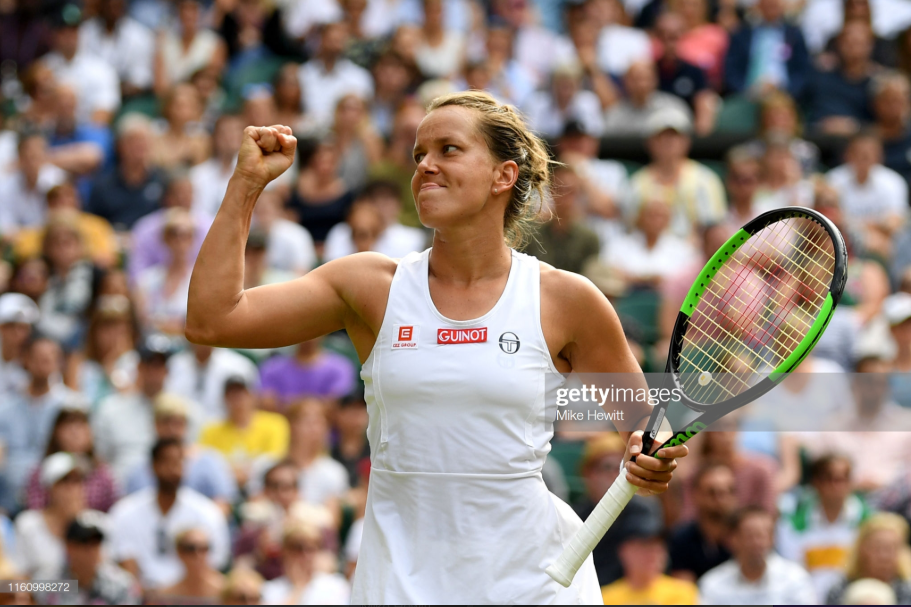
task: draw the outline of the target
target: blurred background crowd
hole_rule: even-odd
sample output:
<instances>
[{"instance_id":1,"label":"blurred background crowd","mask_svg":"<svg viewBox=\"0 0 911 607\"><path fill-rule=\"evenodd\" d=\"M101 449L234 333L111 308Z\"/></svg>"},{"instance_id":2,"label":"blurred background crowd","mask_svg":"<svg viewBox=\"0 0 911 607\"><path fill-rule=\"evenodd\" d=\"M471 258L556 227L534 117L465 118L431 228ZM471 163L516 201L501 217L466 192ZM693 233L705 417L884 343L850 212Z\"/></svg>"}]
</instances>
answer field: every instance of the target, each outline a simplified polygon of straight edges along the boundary
<instances>
[{"instance_id":1,"label":"blurred background crowd","mask_svg":"<svg viewBox=\"0 0 911 607\"><path fill-rule=\"evenodd\" d=\"M430 99L453 90L482 89L520 108L560 162L537 238L526 250L558 268L587 275L614 304L643 369L661 371L676 310L705 260L735 229L764 210L791 205L813 206L843 229L849 244L849 282L835 319L811 358L777 391L782 411L794 413L809 394L826 394L832 426L754 433L746 417L695 438L669 492L660 499L637 497L594 554L606 603L911 603L911 230L908 195L911 168L911 3L907 0L204 0L0 0L0 579L78 579L79 594L0 594L0 602L81 603L346 603L357 559L370 464L359 362L345 334L273 351L239 351L191 345L183 337L189 278L197 252L222 199L246 125L289 124L300 141L296 165L267 189L258 202L245 254L246 287L289 280L337 257L371 249L397 258L429 246L409 193L415 132ZM616 476L624 445L615 433L590 434L559 426L544 480L584 518Z\"/></svg>"}]
</instances>

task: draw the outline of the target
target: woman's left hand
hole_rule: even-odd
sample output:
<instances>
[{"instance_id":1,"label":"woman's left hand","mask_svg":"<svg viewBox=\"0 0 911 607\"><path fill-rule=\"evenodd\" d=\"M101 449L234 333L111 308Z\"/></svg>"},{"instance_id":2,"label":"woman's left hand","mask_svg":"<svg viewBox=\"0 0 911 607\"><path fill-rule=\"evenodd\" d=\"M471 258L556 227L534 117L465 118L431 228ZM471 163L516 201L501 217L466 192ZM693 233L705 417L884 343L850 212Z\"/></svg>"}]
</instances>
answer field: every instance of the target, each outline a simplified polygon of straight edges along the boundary
<instances>
[{"instance_id":1,"label":"woman's left hand","mask_svg":"<svg viewBox=\"0 0 911 607\"><path fill-rule=\"evenodd\" d=\"M684 457L689 453L686 445L662 448L652 456L642 454L642 430L632 433L629 440L624 458L627 481L639 488L636 494L645 496L659 494L665 492L677 466L676 459ZM629 460L633 456L637 457L635 463Z\"/></svg>"}]
</instances>

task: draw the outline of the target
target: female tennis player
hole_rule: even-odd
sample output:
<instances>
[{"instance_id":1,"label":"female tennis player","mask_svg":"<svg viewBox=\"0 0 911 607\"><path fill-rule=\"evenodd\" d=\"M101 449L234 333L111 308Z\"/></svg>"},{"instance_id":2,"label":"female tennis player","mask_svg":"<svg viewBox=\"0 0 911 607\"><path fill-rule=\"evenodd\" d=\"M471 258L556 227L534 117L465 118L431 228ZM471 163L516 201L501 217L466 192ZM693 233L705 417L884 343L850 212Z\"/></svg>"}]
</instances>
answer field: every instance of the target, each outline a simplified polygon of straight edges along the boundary
<instances>
[{"instance_id":1,"label":"female tennis player","mask_svg":"<svg viewBox=\"0 0 911 607\"><path fill-rule=\"evenodd\" d=\"M345 328L360 356L370 416L368 432L372 464L365 526L352 597L352 603L601 603L601 597L591 556L568 589L551 580L544 571L582 523L569 507L546 490L541 473L553 430L545 414L545 373L565 372L641 373L610 304L590 282L515 251L549 185L549 162L543 143L525 127L518 113L484 93L468 92L437 98L417 132L412 190L421 222L435 231L432 248L396 261L376 253L361 253L335 260L292 282L243 290L244 246L255 202L265 186L292 165L296 142L288 126L246 127L236 169L221 207L197 259L191 282L186 333L191 342L227 347L260 348L286 346ZM627 464L627 479L646 492L663 492L686 446L663 449L660 459L642 455ZM628 456L640 452L641 434L628 439Z\"/></svg>"}]
</instances>

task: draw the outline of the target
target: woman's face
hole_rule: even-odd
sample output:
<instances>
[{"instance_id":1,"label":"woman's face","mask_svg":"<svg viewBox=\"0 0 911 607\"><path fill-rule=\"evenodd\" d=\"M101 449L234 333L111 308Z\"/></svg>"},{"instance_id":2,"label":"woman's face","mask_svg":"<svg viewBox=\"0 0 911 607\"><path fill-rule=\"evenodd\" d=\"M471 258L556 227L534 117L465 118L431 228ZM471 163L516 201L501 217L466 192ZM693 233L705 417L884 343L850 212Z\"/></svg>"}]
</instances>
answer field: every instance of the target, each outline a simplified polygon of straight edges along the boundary
<instances>
[{"instance_id":1,"label":"woman's face","mask_svg":"<svg viewBox=\"0 0 911 607\"><path fill-rule=\"evenodd\" d=\"M477 125L477 116L474 110L449 106L434 110L423 120L418 128L414 150L414 159L417 165L412 181L412 191L420 219L425 226L436 229L453 227L481 213L488 205L495 176L501 164L495 162ZM498 214L503 218L504 208Z\"/></svg>"},{"instance_id":2,"label":"woman's face","mask_svg":"<svg viewBox=\"0 0 911 607\"><path fill-rule=\"evenodd\" d=\"M871 577L889 583L896 577L898 569L897 564L902 541L898 534L890 530L882 530L871 533L860 545L861 577Z\"/></svg>"},{"instance_id":3,"label":"woman's face","mask_svg":"<svg viewBox=\"0 0 911 607\"><path fill-rule=\"evenodd\" d=\"M200 12L198 3L194 0L185 0L179 3L178 12L178 17L182 28L184 32L195 32L199 21L199 16Z\"/></svg>"},{"instance_id":4,"label":"woman's face","mask_svg":"<svg viewBox=\"0 0 911 607\"><path fill-rule=\"evenodd\" d=\"M53 507L61 509L67 512L77 513L82 511L85 507L85 494L82 474L75 472L72 472L49 488L48 495L48 503Z\"/></svg>"},{"instance_id":5,"label":"woman's face","mask_svg":"<svg viewBox=\"0 0 911 607\"><path fill-rule=\"evenodd\" d=\"M336 151L334 147L330 145L321 145L315 153L311 161L311 165L316 173L325 176L334 176L337 171L337 166L338 160Z\"/></svg>"},{"instance_id":6,"label":"woman's face","mask_svg":"<svg viewBox=\"0 0 911 607\"><path fill-rule=\"evenodd\" d=\"M48 236L47 251L47 255L52 265L57 268L67 269L82 258L82 247L80 239L78 235L74 230L67 228L59 228L52 231Z\"/></svg>"},{"instance_id":7,"label":"woman's face","mask_svg":"<svg viewBox=\"0 0 911 607\"><path fill-rule=\"evenodd\" d=\"M100 356L104 356L123 343L129 343L131 332L129 321L125 319L108 319L98 323L95 329L95 346Z\"/></svg>"},{"instance_id":8,"label":"woman's face","mask_svg":"<svg viewBox=\"0 0 911 607\"><path fill-rule=\"evenodd\" d=\"M336 110L335 122L337 131L341 127L346 130L354 129L363 121L364 109L363 102L358 98L354 96L347 96L340 101Z\"/></svg>"},{"instance_id":9,"label":"woman's face","mask_svg":"<svg viewBox=\"0 0 911 607\"><path fill-rule=\"evenodd\" d=\"M37 300L46 291L49 272L46 262L40 258L36 258L24 263L15 276L13 285L16 291L25 294L33 299Z\"/></svg>"},{"instance_id":10,"label":"woman's face","mask_svg":"<svg viewBox=\"0 0 911 607\"><path fill-rule=\"evenodd\" d=\"M84 420L78 419L74 419L60 425L57 430L57 441L61 451L77 454L87 454L92 446L92 437L90 425Z\"/></svg>"},{"instance_id":11,"label":"woman's face","mask_svg":"<svg viewBox=\"0 0 911 607\"><path fill-rule=\"evenodd\" d=\"M297 75L296 66L289 66L293 69L283 68L276 82L275 95L276 102L278 106L296 111L300 111L301 95L300 83Z\"/></svg>"},{"instance_id":12,"label":"woman's face","mask_svg":"<svg viewBox=\"0 0 911 607\"><path fill-rule=\"evenodd\" d=\"M182 535L176 546L178 555L188 574L197 573L208 569L207 557L210 549L209 541L205 533L200 530L191 530Z\"/></svg>"},{"instance_id":13,"label":"woman's face","mask_svg":"<svg viewBox=\"0 0 911 607\"><path fill-rule=\"evenodd\" d=\"M772 132L790 136L795 134L797 129L797 119L792 109L784 106L773 106L764 111L763 120L766 133Z\"/></svg>"},{"instance_id":14,"label":"woman's face","mask_svg":"<svg viewBox=\"0 0 911 607\"><path fill-rule=\"evenodd\" d=\"M196 91L192 86L188 85L182 85L175 91L168 108L167 114L169 121L173 124L183 125L199 117L199 105Z\"/></svg>"},{"instance_id":15,"label":"woman's face","mask_svg":"<svg viewBox=\"0 0 911 607\"><path fill-rule=\"evenodd\" d=\"M165 243L174 259L186 259L193 244L193 229L187 226L175 226L168 229L165 236Z\"/></svg>"}]
</instances>

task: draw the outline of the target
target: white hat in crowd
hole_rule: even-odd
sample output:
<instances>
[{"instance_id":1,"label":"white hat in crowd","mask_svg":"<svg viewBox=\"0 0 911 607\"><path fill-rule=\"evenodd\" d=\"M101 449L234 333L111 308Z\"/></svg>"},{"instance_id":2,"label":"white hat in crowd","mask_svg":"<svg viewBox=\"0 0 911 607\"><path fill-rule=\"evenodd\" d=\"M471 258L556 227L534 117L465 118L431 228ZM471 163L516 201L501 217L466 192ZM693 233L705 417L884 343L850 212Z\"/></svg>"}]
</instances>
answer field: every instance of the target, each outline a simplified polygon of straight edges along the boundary
<instances>
[{"instance_id":1,"label":"white hat in crowd","mask_svg":"<svg viewBox=\"0 0 911 607\"><path fill-rule=\"evenodd\" d=\"M903 292L899 292L886 297L883 303L883 312L885 317L889 324L893 326L900 324L911 317L911 294Z\"/></svg>"},{"instance_id":2,"label":"white hat in crowd","mask_svg":"<svg viewBox=\"0 0 911 607\"><path fill-rule=\"evenodd\" d=\"M34 324L39 320L40 314L39 309L32 299L23 294L17 293L6 293L0 297L0 324L13 323L19 323Z\"/></svg>"},{"instance_id":3,"label":"white hat in crowd","mask_svg":"<svg viewBox=\"0 0 911 607\"><path fill-rule=\"evenodd\" d=\"M80 458L68 452L59 452L51 455L44 459L40 471L40 482L43 487L48 488L52 486L72 472L77 471L84 473L85 469L84 465Z\"/></svg>"}]
</instances>

